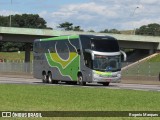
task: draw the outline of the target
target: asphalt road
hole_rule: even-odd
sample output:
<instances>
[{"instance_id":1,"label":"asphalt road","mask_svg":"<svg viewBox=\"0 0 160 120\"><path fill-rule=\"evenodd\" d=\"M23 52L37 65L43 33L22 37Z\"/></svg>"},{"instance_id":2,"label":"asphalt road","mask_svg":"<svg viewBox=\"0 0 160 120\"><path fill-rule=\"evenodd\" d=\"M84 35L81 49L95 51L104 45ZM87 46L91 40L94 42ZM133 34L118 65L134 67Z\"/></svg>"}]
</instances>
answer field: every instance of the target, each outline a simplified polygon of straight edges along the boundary
<instances>
[{"instance_id":1,"label":"asphalt road","mask_svg":"<svg viewBox=\"0 0 160 120\"><path fill-rule=\"evenodd\" d=\"M156 91L160 92L160 85L151 85L135 84L129 84L115 83L111 83L110 86L103 86L100 84L87 84L86 86L72 85L67 84L63 83L55 84L46 84L42 83L40 79L28 78L24 78L20 77L22 78L16 77L9 77L3 76L5 77L0 77L0 84L26 84L41 85L54 85L52 86L56 85L60 86L60 85L64 86L77 87L82 87L97 88L115 89L126 89L135 90L150 91Z\"/></svg>"}]
</instances>

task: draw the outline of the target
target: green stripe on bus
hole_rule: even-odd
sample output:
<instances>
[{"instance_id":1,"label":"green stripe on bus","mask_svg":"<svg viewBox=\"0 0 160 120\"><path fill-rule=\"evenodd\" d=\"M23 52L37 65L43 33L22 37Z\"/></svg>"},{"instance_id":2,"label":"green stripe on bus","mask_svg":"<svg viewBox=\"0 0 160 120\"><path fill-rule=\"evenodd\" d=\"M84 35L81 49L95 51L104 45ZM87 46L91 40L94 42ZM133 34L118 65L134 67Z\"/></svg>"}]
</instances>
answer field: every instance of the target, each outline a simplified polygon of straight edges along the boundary
<instances>
[{"instance_id":1,"label":"green stripe on bus","mask_svg":"<svg viewBox=\"0 0 160 120\"><path fill-rule=\"evenodd\" d=\"M47 41L58 40L62 40L70 38L69 39L69 40L74 39L80 38L79 37L79 35L74 35L70 36L63 36L55 37L43 39L39 40L42 41Z\"/></svg>"},{"instance_id":2,"label":"green stripe on bus","mask_svg":"<svg viewBox=\"0 0 160 120\"><path fill-rule=\"evenodd\" d=\"M52 59L52 57L50 53L45 53L48 63L50 66L50 67L54 67L58 68L62 76L70 76L71 80L77 80L77 74L79 70L79 66L76 65L79 65L80 61L80 57L78 54L74 59L73 58L71 63L67 63L69 64L63 68L64 66L59 62L61 61L57 62Z\"/></svg>"},{"instance_id":3,"label":"green stripe on bus","mask_svg":"<svg viewBox=\"0 0 160 120\"><path fill-rule=\"evenodd\" d=\"M112 76L112 72L104 72L96 71L95 70L96 74L106 76Z\"/></svg>"}]
</instances>

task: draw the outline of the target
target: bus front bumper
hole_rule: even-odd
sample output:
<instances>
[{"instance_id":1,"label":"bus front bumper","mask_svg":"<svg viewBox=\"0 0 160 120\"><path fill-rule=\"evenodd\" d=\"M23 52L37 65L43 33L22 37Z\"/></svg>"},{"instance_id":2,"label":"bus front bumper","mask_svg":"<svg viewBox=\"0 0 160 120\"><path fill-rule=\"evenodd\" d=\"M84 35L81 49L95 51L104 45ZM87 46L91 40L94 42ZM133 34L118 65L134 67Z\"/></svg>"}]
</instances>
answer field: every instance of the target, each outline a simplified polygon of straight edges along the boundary
<instances>
[{"instance_id":1,"label":"bus front bumper","mask_svg":"<svg viewBox=\"0 0 160 120\"><path fill-rule=\"evenodd\" d=\"M119 83L121 80L121 72L120 71L116 72L111 72L113 73L109 72L111 73L107 72L109 73L105 72L97 72L93 71L93 82L104 82Z\"/></svg>"}]
</instances>

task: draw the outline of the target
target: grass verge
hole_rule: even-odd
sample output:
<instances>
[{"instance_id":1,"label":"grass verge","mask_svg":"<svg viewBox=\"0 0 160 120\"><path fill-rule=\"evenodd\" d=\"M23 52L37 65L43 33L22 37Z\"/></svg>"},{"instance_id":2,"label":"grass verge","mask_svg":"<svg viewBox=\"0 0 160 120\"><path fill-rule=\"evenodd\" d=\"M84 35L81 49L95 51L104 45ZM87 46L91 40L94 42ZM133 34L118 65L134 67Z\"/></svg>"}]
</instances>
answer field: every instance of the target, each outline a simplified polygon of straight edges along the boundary
<instances>
[{"instance_id":1,"label":"grass verge","mask_svg":"<svg viewBox=\"0 0 160 120\"><path fill-rule=\"evenodd\" d=\"M160 96L159 92L154 92L152 91L148 92L144 91L124 90L116 90L101 88L85 88L74 86L76 87L60 86L32 85L0 84L0 89L1 93L0 98L0 111L159 111L160 109L159 107L160 103ZM149 120L149 118L99 118L101 117L95 118L86 118L80 117L82 118L65 118L67 120L73 120L71 119L77 120L81 119L90 120L111 120L130 120L134 119L139 120ZM58 120L65 119L63 118L42 118L45 119L54 119ZM153 118L156 119L158 118Z\"/></svg>"},{"instance_id":2,"label":"grass verge","mask_svg":"<svg viewBox=\"0 0 160 120\"><path fill-rule=\"evenodd\" d=\"M8 61L24 61L25 57L25 52L24 51L19 53L17 52L0 52L0 59L2 59ZM33 60L33 54L31 51L31 54L30 59Z\"/></svg>"},{"instance_id":3,"label":"grass verge","mask_svg":"<svg viewBox=\"0 0 160 120\"><path fill-rule=\"evenodd\" d=\"M118 111L130 110L135 111L140 110L144 111L145 110L149 111L151 110L155 111L156 110L160 110L159 106L160 104L160 96L159 92L147 92L143 91L123 90L116 90L101 88L86 88L78 87L56 86L34 85L17 85L5 84L1 84L0 87L1 94L0 99L1 110L28 110L39 111L37 110L50 111L65 111L63 110L70 111L76 111L80 110L81 111L85 110L90 111Z\"/></svg>"},{"instance_id":4,"label":"grass verge","mask_svg":"<svg viewBox=\"0 0 160 120\"><path fill-rule=\"evenodd\" d=\"M154 57L148 60L148 62L160 62L160 54L159 54Z\"/></svg>"}]
</instances>

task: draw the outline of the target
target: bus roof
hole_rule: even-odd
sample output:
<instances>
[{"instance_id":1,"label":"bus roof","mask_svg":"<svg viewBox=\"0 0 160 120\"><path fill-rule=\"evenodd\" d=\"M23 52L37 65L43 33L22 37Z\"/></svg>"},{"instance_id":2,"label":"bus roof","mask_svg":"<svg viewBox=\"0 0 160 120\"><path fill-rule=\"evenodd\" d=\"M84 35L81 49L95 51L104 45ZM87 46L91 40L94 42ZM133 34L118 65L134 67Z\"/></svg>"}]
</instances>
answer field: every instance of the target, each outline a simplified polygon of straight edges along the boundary
<instances>
[{"instance_id":1,"label":"bus roof","mask_svg":"<svg viewBox=\"0 0 160 120\"><path fill-rule=\"evenodd\" d=\"M92 39L101 38L116 39L114 37L108 36L102 36L88 35L67 35L65 36L61 36L48 38L40 39L40 41L51 41L58 40L71 39L69 40L74 39L76 39L80 37L80 36L87 37L91 39L94 38ZM38 41L39 41L39 40L38 39Z\"/></svg>"},{"instance_id":2,"label":"bus roof","mask_svg":"<svg viewBox=\"0 0 160 120\"><path fill-rule=\"evenodd\" d=\"M70 35L68 36L61 36L48 38L40 39L40 41L46 41L59 40L70 39L74 39L79 38L79 35Z\"/></svg>"}]
</instances>

